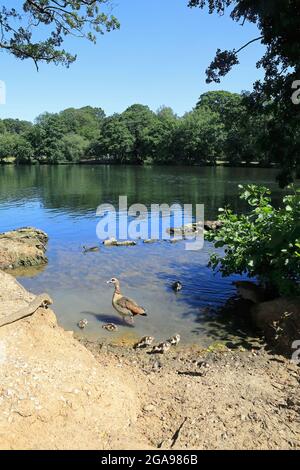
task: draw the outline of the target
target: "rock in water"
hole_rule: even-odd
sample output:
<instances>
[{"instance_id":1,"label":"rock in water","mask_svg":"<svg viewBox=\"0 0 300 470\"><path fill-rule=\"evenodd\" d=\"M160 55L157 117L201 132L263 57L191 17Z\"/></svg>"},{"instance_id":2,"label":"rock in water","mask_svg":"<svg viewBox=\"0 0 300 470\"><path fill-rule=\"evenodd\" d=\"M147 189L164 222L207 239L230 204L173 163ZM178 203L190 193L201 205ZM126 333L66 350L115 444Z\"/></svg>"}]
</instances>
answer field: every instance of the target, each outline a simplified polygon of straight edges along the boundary
<instances>
[{"instance_id":1,"label":"rock in water","mask_svg":"<svg viewBox=\"0 0 300 470\"><path fill-rule=\"evenodd\" d=\"M48 237L46 233L40 230L31 227L27 227L0 234L0 269L9 269L26 266L36 266L46 264L48 260L45 254Z\"/></svg>"}]
</instances>

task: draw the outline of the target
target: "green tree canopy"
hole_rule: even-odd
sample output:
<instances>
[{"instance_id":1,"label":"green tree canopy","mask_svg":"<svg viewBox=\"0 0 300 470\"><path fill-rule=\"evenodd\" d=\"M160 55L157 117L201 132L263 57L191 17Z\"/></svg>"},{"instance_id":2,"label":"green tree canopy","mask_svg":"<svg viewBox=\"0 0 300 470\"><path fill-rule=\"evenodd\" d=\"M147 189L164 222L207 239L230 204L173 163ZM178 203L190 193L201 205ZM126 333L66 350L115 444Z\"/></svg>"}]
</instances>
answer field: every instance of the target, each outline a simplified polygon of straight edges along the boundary
<instances>
[{"instance_id":1,"label":"green tree canopy","mask_svg":"<svg viewBox=\"0 0 300 470\"><path fill-rule=\"evenodd\" d=\"M300 174L300 159L299 155L300 137L299 127L300 103L297 105L291 101L293 83L300 78L300 50L298 46L300 31L300 15L299 0L290 0L286 1L278 0L189 0L189 7L199 7L203 9L207 6L210 14L215 12L223 16L228 9L231 19L243 25L247 22L255 24L259 31L258 36L239 48L231 51L218 49L215 57L206 72L208 83L217 82L231 70L233 66L239 64L239 53L255 41L260 41L266 48L264 55L258 62L256 66L264 69L264 79L255 82L254 89L249 101L252 106L250 110L255 107L263 113L267 106L274 117L267 125L268 134L266 141L273 159L280 165L282 169L279 179L282 186L290 182L296 174Z\"/></svg>"},{"instance_id":2,"label":"green tree canopy","mask_svg":"<svg viewBox=\"0 0 300 470\"><path fill-rule=\"evenodd\" d=\"M108 158L121 163L130 161L130 155L133 150L134 142L134 138L118 113L104 120L101 127L99 139L91 145L91 154L100 159Z\"/></svg>"},{"instance_id":3,"label":"green tree canopy","mask_svg":"<svg viewBox=\"0 0 300 470\"><path fill-rule=\"evenodd\" d=\"M68 52L62 47L66 37L73 36L86 39L95 43L98 35L111 30L119 28L119 22L110 12L108 8L109 0L23 0L18 7L11 7L10 2L0 8L0 21L1 31L0 48L12 54L21 60L32 59L38 68L39 62L69 65L76 60L76 56Z\"/></svg>"}]
</instances>

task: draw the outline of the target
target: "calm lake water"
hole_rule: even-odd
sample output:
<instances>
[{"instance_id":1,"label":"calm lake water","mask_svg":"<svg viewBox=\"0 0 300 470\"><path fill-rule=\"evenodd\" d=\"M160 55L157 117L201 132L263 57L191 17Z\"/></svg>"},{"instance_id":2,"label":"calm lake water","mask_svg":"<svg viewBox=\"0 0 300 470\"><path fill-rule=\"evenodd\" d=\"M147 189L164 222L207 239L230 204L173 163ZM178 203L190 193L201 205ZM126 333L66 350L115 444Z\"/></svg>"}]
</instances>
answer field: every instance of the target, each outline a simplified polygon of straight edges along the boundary
<instances>
[{"instance_id":1,"label":"calm lake water","mask_svg":"<svg viewBox=\"0 0 300 470\"><path fill-rule=\"evenodd\" d=\"M96 215L96 208L103 203L110 203L117 206L119 195L128 195L128 205L139 202L149 207L153 203L205 204L205 219L213 219L217 217L219 207L229 204L238 212L244 211L246 205L238 199L238 184L257 183L273 188L275 199L281 195L275 180L276 172L269 169L253 169L181 167L85 166L42 166L24 167L2 166L0 170L0 232L24 226L35 226L47 232L50 238L48 249L49 264L41 270L30 269L18 274L18 278L27 289L37 294L46 291L54 300L54 309L61 325L67 329L77 330L76 324L81 317L89 319L89 325L81 334L94 339L103 338L120 340L136 338L149 333L159 339L164 339L176 333L181 333L183 342L200 344L206 346L216 340L232 340L239 336L238 326L232 321L222 319L220 309L227 299L236 293L231 282L238 277L224 279L212 273L207 264L212 247L207 241L202 251L186 251L184 241L174 244L164 241L147 245L140 242L134 247L102 247L99 253L82 254L82 245L93 246L100 243L96 235L96 227L99 219ZM133 298L150 311L148 318L137 318L134 328L120 324L118 333L109 333L102 329L103 322L111 321L119 323L111 305L112 288L105 283L113 276L119 277L124 294ZM185 288L176 295L170 287L175 280L180 280Z\"/></svg>"}]
</instances>

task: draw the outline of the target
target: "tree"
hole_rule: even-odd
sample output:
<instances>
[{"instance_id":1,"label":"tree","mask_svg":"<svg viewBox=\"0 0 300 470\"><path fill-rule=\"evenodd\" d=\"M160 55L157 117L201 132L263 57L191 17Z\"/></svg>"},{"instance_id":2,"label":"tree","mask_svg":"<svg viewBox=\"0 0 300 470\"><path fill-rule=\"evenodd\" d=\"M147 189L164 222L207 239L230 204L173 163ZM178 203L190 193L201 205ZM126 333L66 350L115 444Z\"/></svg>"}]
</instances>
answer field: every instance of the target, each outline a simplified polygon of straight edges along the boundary
<instances>
[{"instance_id":1,"label":"tree","mask_svg":"<svg viewBox=\"0 0 300 470\"><path fill-rule=\"evenodd\" d=\"M239 53L254 42L259 41L266 46L266 52L256 66L264 68L265 74L263 81L256 81L250 101L256 108L262 110L267 106L274 119L270 120L268 126L269 135L268 144L271 153L282 169L279 179L282 187L292 180L298 170L300 174L299 146L300 142L299 127L300 105L293 104L291 100L293 82L300 78L300 51L298 45L298 40L300 32L300 15L299 0L284 1L280 0L228 0L224 1L216 0L189 0L189 6L203 8L208 5L210 14L216 12L223 16L226 10L230 9L230 15L233 20L242 24L248 22L256 24L260 34L238 49L222 51L218 49L215 58L206 71L208 83L217 82L231 70L233 66L239 63Z\"/></svg>"},{"instance_id":2,"label":"tree","mask_svg":"<svg viewBox=\"0 0 300 470\"><path fill-rule=\"evenodd\" d=\"M57 117L61 123L62 129L63 127L65 133L70 133L77 134L88 140L94 140L98 138L101 124L105 116L104 111L100 108L94 108L90 106L87 106L79 109L69 108L59 113Z\"/></svg>"},{"instance_id":3,"label":"tree","mask_svg":"<svg viewBox=\"0 0 300 470\"><path fill-rule=\"evenodd\" d=\"M119 114L114 114L114 115L105 119L102 124L99 139L93 143L90 152L94 156L99 159L109 158L114 160L114 161L122 163L130 161L130 155L133 150L134 142L134 138Z\"/></svg>"},{"instance_id":4,"label":"tree","mask_svg":"<svg viewBox=\"0 0 300 470\"><path fill-rule=\"evenodd\" d=\"M241 198L247 201L250 207L250 213L240 215L234 214L230 208L220 209L220 214L219 220L223 223L219 231L207 233L207 239L212 241L217 249L224 248L224 254L214 253L211 257L210 264L215 270L219 270L224 277L233 274L246 274L251 277L259 277L260 281L273 289L277 294L300 294L300 190L290 187L291 194L283 197L281 207L275 208L271 201L270 192L267 188L250 185L245 187L240 186L242 192Z\"/></svg>"},{"instance_id":5,"label":"tree","mask_svg":"<svg viewBox=\"0 0 300 470\"><path fill-rule=\"evenodd\" d=\"M224 129L222 124L218 118L218 115L207 108L201 108L188 113L182 118L174 136L172 147L176 161L185 162L192 164L198 163L203 164L207 163L214 164L218 158L222 158L223 152Z\"/></svg>"},{"instance_id":6,"label":"tree","mask_svg":"<svg viewBox=\"0 0 300 470\"><path fill-rule=\"evenodd\" d=\"M5 133L0 135L0 162L3 163L6 159L15 157L14 156L14 150L15 136L12 136L14 135L7 133Z\"/></svg>"},{"instance_id":7,"label":"tree","mask_svg":"<svg viewBox=\"0 0 300 470\"><path fill-rule=\"evenodd\" d=\"M32 162L34 155L34 150L30 142L23 137L18 135L18 136L14 138L14 143L13 154L15 158L16 163L25 163L27 164Z\"/></svg>"},{"instance_id":8,"label":"tree","mask_svg":"<svg viewBox=\"0 0 300 470\"><path fill-rule=\"evenodd\" d=\"M13 119L9 118L8 119L4 119L2 122L5 128L6 132L18 134L22 134L26 132L32 127L32 123L27 121L17 119Z\"/></svg>"},{"instance_id":9,"label":"tree","mask_svg":"<svg viewBox=\"0 0 300 470\"><path fill-rule=\"evenodd\" d=\"M131 134L134 140L133 148L131 154L131 163L141 164L147 159L149 150L149 143L148 139L149 131L153 126L156 119L156 115L151 111L149 107L140 104L136 104L129 107L121 116L122 120Z\"/></svg>"},{"instance_id":10,"label":"tree","mask_svg":"<svg viewBox=\"0 0 300 470\"><path fill-rule=\"evenodd\" d=\"M269 116L267 110L263 110L263 112L259 112L255 108L250 113L247 104L248 95L245 91L243 94L232 93L225 91L211 91L201 95L195 109L208 109L217 114L219 122L223 125L224 131L224 141L222 145L224 156L232 165L244 162L259 162L265 165L268 161L269 155L266 155L266 149L263 145L264 140L268 137L267 124L269 121Z\"/></svg>"},{"instance_id":11,"label":"tree","mask_svg":"<svg viewBox=\"0 0 300 470\"><path fill-rule=\"evenodd\" d=\"M0 25L1 29L0 48L12 54L21 60L32 59L37 67L40 62L69 65L76 60L76 56L64 50L62 46L66 37L73 36L86 39L95 43L99 34L119 28L119 22L109 11L107 7L101 11L109 2L108 0L22 0L22 7L2 6L0 12Z\"/></svg>"},{"instance_id":12,"label":"tree","mask_svg":"<svg viewBox=\"0 0 300 470\"><path fill-rule=\"evenodd\" d=\"M163 106L156 112L157 117L156 124L154 129L154 134L150 128L149 137L149 143L151 146L153 154L152 157L154 162L163 163L170 163L174 160L173 143L173 138L179 125L179 118L170 107Z\"/></svg>"},{"instance_id":13,"label":"tree","mask_svg":"<svg viewBox=\"0 0 300 470\"><path fill-rule=\"evenodd\" d=\"M63 157L66 161L73 162L78 162L84 157L86 152L88 148L88 142L85 138L80 135L74 134L66 134L62 139L62 151Z\"/></svg>"},{"instance_id":14,"label":"tree","mask_svg":"<svg viewBox=\"0 0 300 470\"><path fill-rule=\"evenodd\" d=\"M64 131L62 125L58 116L54 114L44 113L37 118L36 121L35 131L33 135L35 152L35 158L41 162L56 163L64 160L64 148L63 141Z\"/></svg>"}]
</instances>

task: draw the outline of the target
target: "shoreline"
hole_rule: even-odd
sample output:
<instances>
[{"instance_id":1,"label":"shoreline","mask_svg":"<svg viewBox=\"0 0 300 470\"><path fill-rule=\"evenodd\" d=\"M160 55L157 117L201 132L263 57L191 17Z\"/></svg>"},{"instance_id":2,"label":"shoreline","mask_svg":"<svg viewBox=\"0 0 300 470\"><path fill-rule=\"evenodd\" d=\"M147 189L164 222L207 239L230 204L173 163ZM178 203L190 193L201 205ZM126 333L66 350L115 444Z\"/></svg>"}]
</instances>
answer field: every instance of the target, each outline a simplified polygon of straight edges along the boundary
<instances>
[{"instance_id":1,"label":"shoreline","mask_svg":"<svg viewBox=\"0 0 300 470\"><path fill-rule=\"evenodd\" d=\"M195 167L219 167L242 168L250 168L273 169L280 169L276 163L263 164L259 162L247 162L231 163L228 161L217 161L213 163L209 162L203 162L192 164L188 164L187 162L181 161L177 163L172 162L172 164L153 162L146 162L142 164L126 162L122 163L118 162L102 160L85 160L81 161L75 162L62 161L53 163L47 162L39 162L39 161L27 163L16 163L13 161L1 161L0 166L28 167L33 166L49 166L53 167L58 166L75 166L96 165L103 166L107 165L120 166L129 166L146 167L150 166L161 167L163 166L168 167L176 167L180 166Z\"/></svg>"},{"instance_id":2,"label":"shoreline","mask_svg":"<svg viewBox=\"0 0 300 470\"><path fill-rule=\"evenodd\" d=\"M0 328L0 361L2 413L0 417L0 449L169 449L300 449L299 392L300 368L283 357L267 353L259 343L251 350L202 350L196 347L174 347L166 355L148 355L147 351L77 340L73 331L68 332L59 327L54 312L41 307L31 316ZM0 317L27 305L36 297L29 293L10 275L0 271ZM30 425L30 434L26 432Z\"/></svg>"}]
</instances>

